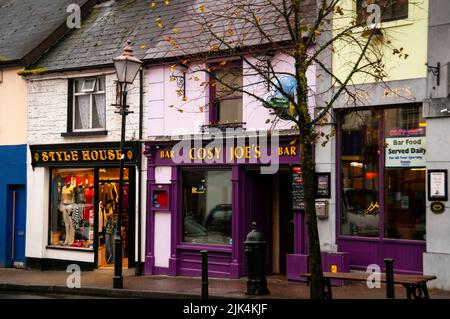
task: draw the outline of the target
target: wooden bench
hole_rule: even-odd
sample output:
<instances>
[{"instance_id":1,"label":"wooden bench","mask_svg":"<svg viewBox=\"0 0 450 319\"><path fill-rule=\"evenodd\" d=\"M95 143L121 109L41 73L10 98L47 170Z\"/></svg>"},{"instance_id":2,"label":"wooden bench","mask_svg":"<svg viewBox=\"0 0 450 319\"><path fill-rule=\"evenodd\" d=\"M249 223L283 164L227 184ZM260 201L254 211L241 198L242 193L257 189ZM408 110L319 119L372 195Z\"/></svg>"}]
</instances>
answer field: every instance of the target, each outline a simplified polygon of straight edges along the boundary
<instances>
[{"instance_id":1,"label":"wooden bench","mask_svg":"<svg viewBox=\"0 0 450 319\"><path fill-rule=\"evenodd\" d=\"M436 279L436 276L393 274L394 284L402 284L406 289L407 295L407 299L429 299L428 289L427 288L426 283L431 280ZM325 284L325 299L332 299L331 282L332 279L342 280L359 281L366 282L371 273L349 273L337 272L338 273L327 272L323 273ZM381 282L386 283L386 274L381 272ZM311 274L307 273L300 276L307 278L309 285Z\"/></svg>"}]
</instances>

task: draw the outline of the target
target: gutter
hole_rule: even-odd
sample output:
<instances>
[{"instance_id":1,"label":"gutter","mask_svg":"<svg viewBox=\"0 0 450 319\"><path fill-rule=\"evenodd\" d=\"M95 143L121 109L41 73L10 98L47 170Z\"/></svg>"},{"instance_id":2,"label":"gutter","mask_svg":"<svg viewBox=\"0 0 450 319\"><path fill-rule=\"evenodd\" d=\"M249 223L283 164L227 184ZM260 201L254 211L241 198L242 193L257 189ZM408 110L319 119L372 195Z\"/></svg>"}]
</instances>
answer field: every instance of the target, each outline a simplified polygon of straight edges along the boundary
<instances>
[{"instance_id":1,"label":"gutter","mask_svg":"<svg viewBox=\"0 0 450 319\"><path fill-rule=\"evenodd\" d=\"M137 234L138 238L138 245L137 249L138 253L137 258L137 264L135 268L135 275L139 276L143 274L143 266L141 260L141 256L142 244L141 240L142 226L141 220L142 212L142 203L141 205L142 197L142 156L142 152L140 152L140 159L138 162L138 214L137 219L138 230ZM141 150L142 148L143 124L143 68L141 68L139 72L139 136L138 149Z\"/></svg>"}]
</instances>

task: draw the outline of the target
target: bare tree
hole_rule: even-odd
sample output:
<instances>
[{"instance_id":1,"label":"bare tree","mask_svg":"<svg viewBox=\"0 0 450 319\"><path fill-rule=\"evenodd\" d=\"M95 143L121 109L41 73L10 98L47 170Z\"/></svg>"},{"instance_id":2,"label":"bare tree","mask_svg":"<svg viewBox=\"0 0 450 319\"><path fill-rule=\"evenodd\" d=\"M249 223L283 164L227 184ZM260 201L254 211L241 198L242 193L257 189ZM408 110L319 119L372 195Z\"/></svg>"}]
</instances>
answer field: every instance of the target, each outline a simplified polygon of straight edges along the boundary
<instances>
[{"instance_id":1,"label":"bare tree","mask_svg":"<svg viewBox=\"0 0 450 319\"><path fill-rule=\"evenodd\" d=\"M315 170L314 149L317 144L324 145L333 136L334 131L323 132L321 128L333 118L333 106L344 99L349 106L359 104L362 95L353 82L358 79L368 82L381 83L386 76L384 62L386 47L400 58L408 58L402 50L392 48L387 36L378 26L379 12L369 6L361 9L355 14L356 0L350 0L354 5L349 9L343 5L343 0L222 0L218 1L192 1L192 8L172 26L165 25L163 20L158 22L160 28L166 28L165 41L154 48L155 52L164 50L168 52L165 58L180 57L180 63L191 66L191 80L198 81L203 90L219 85L229 91L248 95L263 106L272 110L278 116L274 123L280 119L291 122L293 130L297 132L301 150L301 163L304 180L304 211L307 217L309 266L311 277L311 298L319 299L326 297L321 258L321 254L315 207ZM244 76L255 76L260 80L251 85L230 81L230 76L223 73L232 62L229 58L238 58L243 62ZM343 57L345 61L339 74L335 74L329 63L333 54L337 55L348 46L352 47L351 56ZM316 79L321 83L319 92L309 83L307 74L311 70L316 70ZM188 101L185 97L176 108L184 113L183 103L192 102L196 97L190 97ZM255 89L255 84L267 87L265 96L260 96L261 89ZM286 87L285 78L294 79L295 87ZM204 71L208 76L203 82L196 74ZM198 112L205 112L212 105L201 105ZM280 68L279 63L290 63L290 70ZM312 98L315 103L313 111L309 102ZM278 54L282 59L273 59ZM277 92L276 97L270 94Z\"/></svg>"}]
</instances>

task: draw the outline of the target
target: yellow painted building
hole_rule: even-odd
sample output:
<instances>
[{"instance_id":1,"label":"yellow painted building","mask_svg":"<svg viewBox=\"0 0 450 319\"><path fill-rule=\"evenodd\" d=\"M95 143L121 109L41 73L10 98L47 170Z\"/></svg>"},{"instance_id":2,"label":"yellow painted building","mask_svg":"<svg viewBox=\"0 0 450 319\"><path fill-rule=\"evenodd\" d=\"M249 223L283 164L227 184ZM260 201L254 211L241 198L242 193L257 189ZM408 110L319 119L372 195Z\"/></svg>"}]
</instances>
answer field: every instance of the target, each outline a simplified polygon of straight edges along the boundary
<instances>
[{"instance_id":1,"label":"yellow painted building","mask_svg":"<svg viewBox=\"0 0 450 319\"><path fill-rule=\"evenodd\" d=\"M381 29L383 33L383 41L391 41L390 48L386 46L382 49L385 65L384 69L387 75L386 81L404 80L409 79L422 78L426 77L427 45L428 19L428 5L429 0L418 0L416 1L408 1L407 13L407 17L402 18L398 18L393 21L381 22ZM345 43L342 41L335 41L334 46L334 52L332 61L333 65L333 72L342 80L346 78L353 63L348 61L354 61L359 57L361 50L353 43ZM350 25L357 17L357 0L342 0L343 16L335 15L333 27L334 35L344 28ZM373 82L373 79L366 75L359 74L353 78L355 84L368 83ZM356 28L354 32L355 37L363 40L368 38L363 33L363 28ZM392 53L394 48L399 49L403 48L403 51L407 56L406 60L404 55L400 58Z\"/></svg>"}]
</instances>

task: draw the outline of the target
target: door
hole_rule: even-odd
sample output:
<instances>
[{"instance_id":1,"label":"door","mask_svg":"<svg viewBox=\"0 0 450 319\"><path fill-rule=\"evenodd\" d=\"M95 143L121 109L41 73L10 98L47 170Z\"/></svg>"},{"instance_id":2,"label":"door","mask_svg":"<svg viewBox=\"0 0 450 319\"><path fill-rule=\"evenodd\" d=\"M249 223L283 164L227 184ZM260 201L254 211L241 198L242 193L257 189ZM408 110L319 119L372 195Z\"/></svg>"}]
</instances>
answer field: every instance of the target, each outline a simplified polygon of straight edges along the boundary
<instances>
[{"instance_id":1,"label":"door","mask_svg":"<svg viewBox=\"0 0 450 319\"><path fill-rule=\"evenodd\" d=\"M272 273L272 175L262 175L258 169L246 171L247 186L247 195L245 199L246 203L245 207L249 212L249 226L252 222L256 222L257 230L262 233L263 237L266 242L266 273Z\"/></svg>"},{"instance_id":2,"label":"door","mask_svg":"<svg viewBox=\"0 0 450 319\"><path fill-rule=\"evenodd\" d=\"M291 203L292 203L290 185L291 187L291 180L289 172L279 172L279 220L280 218L279 225L279 232L280 236L279 245L279 254L280 274L286 274L286 262L287 254L294 254L294 216Z\"/></svg>"},{"instance_id":3,"label":"door","mask_svg":"<svg viewBox=\"0 0 450 319\"><path fill-rule=\"evenodd\" d=\"M21 185L19 186L9 186L7 193L8 203L7 207L8 211L6 250L7 255L6 266L9 267L23 268L25 264L25 239L26 217L26 195L25 186Z\"/></svg>"},{"instance_id":4,"label":"door","mask_svg":"<svg viewBox=\"0 0 450 319\"><path fill-rule=\"evenodd\" d=\"M114 267L115 255L114 235L118 225L119 209L119 194L120 188L119 173L119 169L115 168L99 168L98 195L98 261L97 263L99 267ZM128 268L134 267L134 208L134 182L134 170L125 167L124 172L123 209L121 217L122 259L123 267Z\"/></svg>"}]
</instances>

